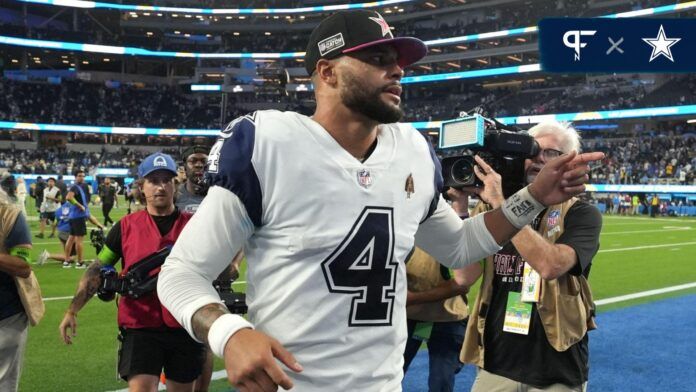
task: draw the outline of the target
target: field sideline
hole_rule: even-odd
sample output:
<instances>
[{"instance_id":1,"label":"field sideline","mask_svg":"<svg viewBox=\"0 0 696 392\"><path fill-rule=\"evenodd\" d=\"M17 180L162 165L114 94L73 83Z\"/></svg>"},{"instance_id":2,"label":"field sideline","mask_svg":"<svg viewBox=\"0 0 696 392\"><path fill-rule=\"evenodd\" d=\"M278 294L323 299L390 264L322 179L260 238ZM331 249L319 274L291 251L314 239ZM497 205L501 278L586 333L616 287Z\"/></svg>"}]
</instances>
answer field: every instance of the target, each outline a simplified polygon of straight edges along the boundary
<instances>
[{"instance_id":1,"label":"field sideline","mask_svg":"<svg viewBox=\"0 0 696 392\"><path fill-rule=\"evenodd\" d=\"M125 388L127 384L116 379L116 308L114 302L106 303L93 299L80 313L78 319L78 333L72 346L63 345L58 333L58 325L80 278L84 270L64 269L56 262L50 262L45 265L34 267L46 300L46 315L40 325L30 329L24 366L20 387L20 391L110 391ZM599 312L696 292L694 285L684 289L614 302L616 297L696 282L696 218L662 218L605 216L601 239L601 248L593 263L590 280L597 303L610 302L599 306ZM34 239L33 261L44 248L55 254L60 248L58 239ZM28 211L32 235L37 234L39 225L31 198ZM213 391L230 391L224 379L213 382ZM125 214L125 204L122 198L119 207L111 213L115 220ZM96 254L86 240L85 259L92 259ZM92 206L91 211L98 219L102 219L100 206ZM245 288L243 274L235 289L242 292ZM216 370L222 369L222 363L217 361Z\"/></svg>"}]
</instances>

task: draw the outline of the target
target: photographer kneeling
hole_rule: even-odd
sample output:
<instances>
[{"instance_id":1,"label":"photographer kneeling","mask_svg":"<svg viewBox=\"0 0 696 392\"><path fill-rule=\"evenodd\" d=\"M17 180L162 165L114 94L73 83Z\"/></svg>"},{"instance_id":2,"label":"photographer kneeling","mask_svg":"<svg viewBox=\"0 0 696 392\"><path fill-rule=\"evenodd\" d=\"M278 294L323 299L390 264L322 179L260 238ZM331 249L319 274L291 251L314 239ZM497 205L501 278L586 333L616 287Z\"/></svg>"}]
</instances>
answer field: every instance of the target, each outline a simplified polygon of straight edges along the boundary
<instances>
[{"instance_id":1,"label":"photographer kneeling","mask_svg":"<svg viewBox=\"0 0 696 392\"><path fill-rule=\"evenodd\" d=\"M476 364L479 369L472 391L585 391L588 378L588 330L594 329L594 305L587 280L593 258L598 250L601 225L601 214L595 207L575 198L559 204L548 206L531 225L524 227L503 249L485 260L481 288L471 313L460 358L462 362ZM579 136L573 128L556 122L540 123L529 131L541 148L537 156L524 162L526 182L531 183L547 162L563 154L579 150ZM499 175L487 164L477 157L476 175L486 186L475 190L487 204L482 203L474 210L479 212L499 207L504 201ZM481 273L481 264L475 264L466 268L469 274ZM456 192L459 198L465 192Z\"/></svg>"},{"instance_id":2,"label":"photographer kneeling","mask_svg":"<svg viewBox=\"0 0 696 392\"><path fill-rule=\"evenodd\" d=\"M166 247L171 247L192 215L179 211L174 204L174 179L177 167L171 157L165 154L155 153L145 158L137 170L142 182L139 187L146 200L146 209L126 216L113 226L97 259L89 267L80 281L77 291L59 327L61 335L66 344L71 344L77 328L77 314L99 289L102 282L102 267L111 267L121 260L123 264L122 276L140 265L139 261L150 259L152 254ZM157 294L152 284L153 291L137 296L122 296L119 301L118 312L118 324L121 332L118 371L121 377L128 382L130 391L156 391L162 369L167 376L167 391L191 391L195 380L200 373L205 353L204 346L193 340L158 300ZM149 272L149 276L158 275L158 267Z\"/></svg>"}]
</instances>

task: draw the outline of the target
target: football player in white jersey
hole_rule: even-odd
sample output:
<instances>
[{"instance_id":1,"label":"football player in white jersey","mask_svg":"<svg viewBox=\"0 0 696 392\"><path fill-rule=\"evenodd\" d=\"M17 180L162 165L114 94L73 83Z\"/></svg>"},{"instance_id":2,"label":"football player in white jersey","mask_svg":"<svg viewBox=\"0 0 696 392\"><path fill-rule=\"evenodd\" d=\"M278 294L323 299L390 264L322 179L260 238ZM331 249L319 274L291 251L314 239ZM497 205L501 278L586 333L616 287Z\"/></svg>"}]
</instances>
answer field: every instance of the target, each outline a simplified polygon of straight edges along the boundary
<instances>
[{"instance_id":1,"label":"football player in white jersey","mask_svg":"<svg viewBox=\"0 0 696 392\"><path fill-rule=\"evenodd\" d=\"M449 267L460 268L493 253L548 205L563 201L583 191L589 161L602 158L602 153L563 156L547 164L534 183L511 197L501 208L463 222L441 197L442 181L440 166L428 141L414 127L397 123L401 117L400 99L403 68L421 59L427 53L424 43L414 38L394 38L387 22L373 10L340 11L321 22L311 35L304 62L315 86L317 109L311 118L292 112L262 111L236 119L224 130L210 152L208 166L211 189L175 245L160 274L157 292L165 305L193 337L208 344L213 352L224 358L229 380L242 391L275 391L279 387L304 391L397 391L401 388L403 353L407 336L405 305L407 290L404 264L416 244L437 259L452 261ZM242 247L248 256L247 295L249 321L228 312L210 283Z\"/></svg>"}]
</instances>

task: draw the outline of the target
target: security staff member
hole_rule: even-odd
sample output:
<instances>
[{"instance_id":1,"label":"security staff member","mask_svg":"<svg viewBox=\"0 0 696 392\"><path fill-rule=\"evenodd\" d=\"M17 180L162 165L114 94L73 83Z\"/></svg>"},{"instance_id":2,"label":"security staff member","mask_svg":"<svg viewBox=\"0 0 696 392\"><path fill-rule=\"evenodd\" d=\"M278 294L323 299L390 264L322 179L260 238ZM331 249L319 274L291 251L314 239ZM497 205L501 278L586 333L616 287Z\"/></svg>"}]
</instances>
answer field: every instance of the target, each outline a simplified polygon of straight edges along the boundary
<instances>
[{"instance_id":1,"label":"security staff member","mask_svg":"<svg viewBox=\"0 0 696 392\"><path fill-rule=\"evenodd\" d=\"M59 327L61 335L66 344L71 344L77 328L76 316L78 312L96 292L100 282L100 269L105 265L113 265L121 259L123 275L137 262L164 247L173 245L192 215L179 211L174 204L174 177L176 173L176 166L170 155L155 153L145 158L137 170L143 181L140 189L146 200L146 209L126 216L111 229L97 261L93 262L80 281L77 292ZM158 300L157 293L153 292L136 299L124 296L120 300L118 310L118 325L121 330L122 342L118 367L120 376L129 383L129 390L156 390L162 369L167 377L167 387L169 391L191 391L194 381L200 373L205 351L203 346L193 340Z\"/></svg>"}]
</instances>

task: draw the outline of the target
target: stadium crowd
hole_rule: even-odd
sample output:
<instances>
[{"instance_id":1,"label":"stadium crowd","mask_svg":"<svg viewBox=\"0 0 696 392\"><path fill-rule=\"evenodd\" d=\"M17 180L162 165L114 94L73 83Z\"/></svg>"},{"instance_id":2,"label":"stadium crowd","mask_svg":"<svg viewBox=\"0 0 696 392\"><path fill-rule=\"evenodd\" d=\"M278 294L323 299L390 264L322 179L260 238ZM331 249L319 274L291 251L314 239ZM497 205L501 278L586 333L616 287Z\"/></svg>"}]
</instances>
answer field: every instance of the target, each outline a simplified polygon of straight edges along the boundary
<instances>
[{"instance_id":1,"label":"stadium crowd","mask_svg":"<svg viewBox=\"0 0 696 392\"><path fill-rule=\"evenodd\" d=\"M605 151L606 157L603 165L592 170L596 183L619 184L645 184L668 183L685 185L693 183L696 176L694 169L696 165L696 134L692 133L677 135L670 135L606 140L598 139L585 141L585 148L595 151Z\"/></svg>"},{"instance_id":2,"label":"stadium crowd","mask_svg":"<svg viewBox=\"0 0 696 392\"><path fill-rule=\"evenodd\" d=\"M647 132L635 132L632 136L610 134L606 132L602 135L587 134L582 142L584 150L605 152L606 157L602 164L594 168L592 172L594 183L618 184L680 184L684 185L696 183L696 132L692 129L688 129L678 126L675 131L655 134ZM37 150L27 150L9 149L0 150L0 168L6 168L14 173L33 174L71 174L78 169L84 170L89 174L94 174L97 168L133 168L149 153L137 146L152 145L152 140L159 138L141 136L111 135L121 146L118 151L84 152L64 147L54 147ZM171 137L169 146L163 145L162 151L177 156L185 146L193 144L208 144L212 141L204 138L177 138ZM0 136L6 135L10 132L2 131ZM75 142L85 143L78 138Z\"/></svg>"},{"instance_id":3,"label":"stadium crowd","mask_svg":"<svg viewBox=\"0 0 696 392\"><path fill-rule=\"evenodd\" d=\"M214 129L219 127L220 101L219 95L193 94L185 89L171 86L107 85L65 79L58 85L38 81L28 82L1 79L0 92L6 99L0 102L0 118L7 121L50 123L55 124L87 124L111 126ZM689 104L696 93L696 75L681 75L648 92L639 80L626 79L590 80L574 79L568 82L555 81L527 83L516 88L507 87L491 89L455 82L444 83L440 86L407 85L404 94L406 98L404 106L406 121L426 121L456 118L464 111L483 105L492 116L526 115L620 109ZM248 108L261 102L280 110L295 110L308 113L313 111L312 102L293 96L268 94L263 90L258 93L228 94L226 109L227 118L233 118L253 110Z\"/></svg>"}]
</instances>

